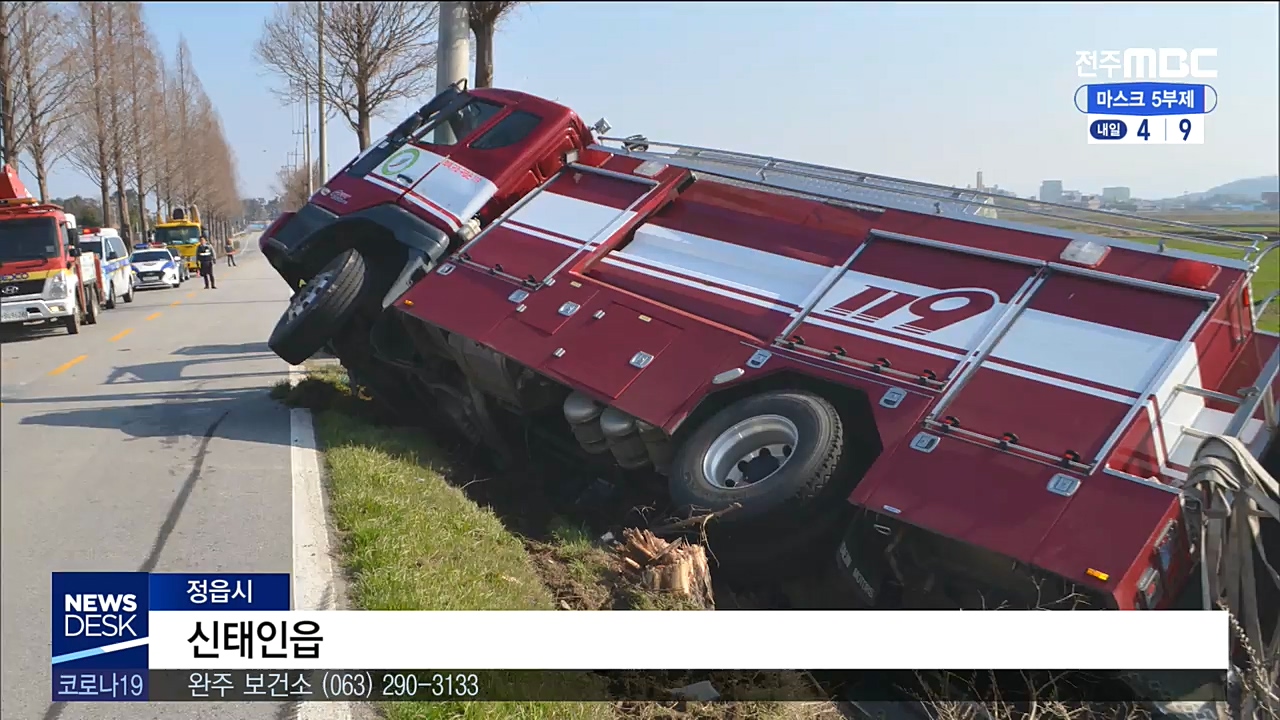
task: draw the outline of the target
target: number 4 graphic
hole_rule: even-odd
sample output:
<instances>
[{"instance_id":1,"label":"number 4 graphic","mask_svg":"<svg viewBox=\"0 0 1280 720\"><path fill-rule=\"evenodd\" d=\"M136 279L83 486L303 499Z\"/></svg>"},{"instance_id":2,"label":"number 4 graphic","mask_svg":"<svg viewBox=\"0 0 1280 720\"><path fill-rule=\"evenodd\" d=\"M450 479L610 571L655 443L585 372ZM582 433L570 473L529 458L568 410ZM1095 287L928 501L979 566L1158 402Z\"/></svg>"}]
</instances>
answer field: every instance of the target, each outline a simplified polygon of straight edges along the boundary
<instances>
[{"instance_id":1,"label":"number 4 graphic","mask_svg":"<svg viewBox=\"0 0 1280 720\"><path fill-rule=\"evenodd\" d=\"M1137 133L1144 141L1148 141L1150 137L1149 126L1149 120L1144 118L1141 123Z\"/></svg>"}]
</instances>

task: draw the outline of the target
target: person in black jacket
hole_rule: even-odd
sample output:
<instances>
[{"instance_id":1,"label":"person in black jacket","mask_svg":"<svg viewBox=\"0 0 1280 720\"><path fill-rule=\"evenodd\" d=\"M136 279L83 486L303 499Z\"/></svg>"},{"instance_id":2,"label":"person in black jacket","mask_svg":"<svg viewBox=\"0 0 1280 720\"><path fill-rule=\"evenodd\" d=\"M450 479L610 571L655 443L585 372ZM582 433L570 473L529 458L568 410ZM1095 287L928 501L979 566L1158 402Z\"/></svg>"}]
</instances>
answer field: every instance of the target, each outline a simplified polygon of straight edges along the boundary
<instances>
[{"instance_id":1,"label":"person in black jacket","mask_svg":"<svg viewBox=\"0 0 1280 720\"><path fill-rule=\"evenodd\" d=\"M214 276L215 257L213 247L209 244L207 236L202 237L196 253L196 257L199 265L199 271L204 280L205 285L205 289L216 288L216 282Z\"/></svg>"}]
</instances>

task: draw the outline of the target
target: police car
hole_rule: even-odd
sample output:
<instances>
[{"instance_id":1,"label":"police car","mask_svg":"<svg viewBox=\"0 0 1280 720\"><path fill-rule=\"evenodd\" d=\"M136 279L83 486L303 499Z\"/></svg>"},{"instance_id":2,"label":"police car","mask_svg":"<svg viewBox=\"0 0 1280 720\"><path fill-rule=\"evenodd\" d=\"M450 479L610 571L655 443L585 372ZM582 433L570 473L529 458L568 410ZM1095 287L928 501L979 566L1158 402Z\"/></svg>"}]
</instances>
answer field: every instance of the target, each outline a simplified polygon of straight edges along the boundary
<instances>
[{"instance_id":1,"label":"police car","mask_svg":"<svg viewBox=\"0 0 1280 720\"><path fill-rule=\"evenodd\" d=\"M131 258L134 287L139 289L158 288L178 288L181 282L179 263L169 249L140 246L135 249Z\"/></svg>"},{"instance_id":2,"label":"police car","mask_svg":"<svg viewBox=\"0 0 1280 720\"><path fill-rule=\"evenodd\" d=\"M133 301L135 284L135 279L131 267L130 254L123 240L115 228L99 228L85 227L80 232L79 245L81 252L92 252L100 258L103 276L103 300L105 309L113 309L119 300L129 303Z\"/></svg>"}]
</instances>

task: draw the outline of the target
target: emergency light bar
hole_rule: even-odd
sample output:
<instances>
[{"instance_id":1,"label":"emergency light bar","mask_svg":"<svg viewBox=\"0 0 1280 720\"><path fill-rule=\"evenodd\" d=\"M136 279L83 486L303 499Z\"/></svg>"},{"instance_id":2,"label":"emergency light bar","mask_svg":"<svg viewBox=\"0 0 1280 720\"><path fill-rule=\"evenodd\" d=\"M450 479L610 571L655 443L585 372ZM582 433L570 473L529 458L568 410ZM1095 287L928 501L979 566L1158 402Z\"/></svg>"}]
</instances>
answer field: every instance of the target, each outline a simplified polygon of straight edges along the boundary
<instances>
[{"instance_id":1,"label":"emergency light bar","mask_svg":"<svg viewBox=\"0 0 1280 720\"><path fill-rule=\"evenodd\" d=\"M40 203L36 198L28 197L23 197L19 198L4 199L0 200L0 206L21 205L35 205Z\"/></svg>"}]
</instances>

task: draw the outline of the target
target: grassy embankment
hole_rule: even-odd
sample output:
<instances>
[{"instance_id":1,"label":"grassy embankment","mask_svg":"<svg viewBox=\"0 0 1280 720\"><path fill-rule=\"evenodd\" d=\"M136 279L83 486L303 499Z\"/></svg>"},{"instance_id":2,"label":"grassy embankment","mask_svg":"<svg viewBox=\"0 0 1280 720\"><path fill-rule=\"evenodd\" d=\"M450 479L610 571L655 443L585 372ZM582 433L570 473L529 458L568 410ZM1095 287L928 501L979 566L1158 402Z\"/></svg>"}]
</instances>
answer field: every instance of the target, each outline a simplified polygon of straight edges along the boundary
<instances>
[{"instance_id":1,"label":"grassy embankment","mask_svg":"<svg viewBox=\"0 0 1280 720\"><path fill-rule=\"evenodd\" d=\"M586 533L559 517L544 518L536 532L515 533L512 521L470 499L467 485L492 480L472 477L418 429L398 429L381 425L370 403L352 396L340 367L316 365L299 385L279 384L271 393L286 404L312 408L324 463L331 518L337 530L351 605L368 610L541 610L682 609L681 601L643 591L627 582L614 555L596 545ZM758 718L762 720L801 720L838 715L831 704L754 702L678 705L671 703L550 702L440 703L389 703L380 709L389 720L422 720L512 718L523 720L596 720L696 716L702 718ZM549 673L530 693L538 697L563 679ZM617 642L664 642L660 639L617 638ZM673 648L686 639L670 638Z\"/></svg>"}]
</instances>

